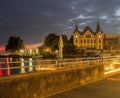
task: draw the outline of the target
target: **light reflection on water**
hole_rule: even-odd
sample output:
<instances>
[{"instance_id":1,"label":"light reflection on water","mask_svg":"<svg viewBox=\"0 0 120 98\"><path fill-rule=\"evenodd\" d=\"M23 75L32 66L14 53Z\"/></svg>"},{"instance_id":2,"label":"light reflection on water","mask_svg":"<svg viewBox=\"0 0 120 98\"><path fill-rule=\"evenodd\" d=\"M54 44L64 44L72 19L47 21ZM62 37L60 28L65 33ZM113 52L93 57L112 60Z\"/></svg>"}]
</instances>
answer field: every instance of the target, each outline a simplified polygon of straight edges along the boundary
<instances>
[{"instance_id":1,"label":"light reflection on water","mask_svg":"<svg viewBox=\"0 0 120 98\"><path fill-rule=\"evenodd\" d=\"M35 70L36 69L32 67L34 67L33 64L33 59L31 58L0 58L0 63L1 61L0 67L0 76L6 76L12 74L17 74L22 73L31 72ZM5 69L1 69L2 68L7 68ZM3 62L5 63L2 63Z\"/></svg>"}]
</instances>

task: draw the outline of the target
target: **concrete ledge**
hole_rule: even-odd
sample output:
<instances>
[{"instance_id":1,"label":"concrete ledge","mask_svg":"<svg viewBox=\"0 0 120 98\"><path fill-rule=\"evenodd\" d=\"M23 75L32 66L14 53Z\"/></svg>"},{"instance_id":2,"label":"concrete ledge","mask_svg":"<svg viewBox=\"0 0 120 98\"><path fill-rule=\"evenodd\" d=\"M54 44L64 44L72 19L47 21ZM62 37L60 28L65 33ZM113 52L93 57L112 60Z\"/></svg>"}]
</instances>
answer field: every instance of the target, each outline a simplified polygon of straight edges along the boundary
<instances>
[{"instance_id":1,"label":"concrete ledge","mask_svg":"<svg viewBox=\"0 0 120 98\"><path fill-rule=\"evenodd\" d=\"M99 80L104 78L104 76L103 65L95 65L97 66L93 66L85 68L73 68L61 70L46 71L31 73L27 74L13 75L15 76L0 77L0 98L41 98L45 97L58 93L65 91L82 86Z\"/></svg>"}]
</instances>

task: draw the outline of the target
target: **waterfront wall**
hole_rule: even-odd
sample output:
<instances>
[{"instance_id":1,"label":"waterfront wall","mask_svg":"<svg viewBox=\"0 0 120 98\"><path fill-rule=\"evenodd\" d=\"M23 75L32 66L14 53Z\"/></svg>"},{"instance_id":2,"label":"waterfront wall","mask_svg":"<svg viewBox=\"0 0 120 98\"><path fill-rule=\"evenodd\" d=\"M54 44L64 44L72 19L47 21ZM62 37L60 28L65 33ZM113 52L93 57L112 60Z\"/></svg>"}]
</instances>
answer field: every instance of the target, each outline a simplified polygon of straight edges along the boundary
<instances>
[{"instance_id":1,"label":"waterfront wall","mask_svg":"<svg viewBox=\"0 0 120 98\"><path fill-rule=\"evenodd\" d=\"M85 68L74 68L58 70L50 71L39 72L15 75L11 76L4 77L0 77L0 98L41 98L45 97L58 93L65 91L82 86L96 81L104 78L104 74L103 65L96 65L98 66L93 66Z\"/></svg>"}]
</instances>

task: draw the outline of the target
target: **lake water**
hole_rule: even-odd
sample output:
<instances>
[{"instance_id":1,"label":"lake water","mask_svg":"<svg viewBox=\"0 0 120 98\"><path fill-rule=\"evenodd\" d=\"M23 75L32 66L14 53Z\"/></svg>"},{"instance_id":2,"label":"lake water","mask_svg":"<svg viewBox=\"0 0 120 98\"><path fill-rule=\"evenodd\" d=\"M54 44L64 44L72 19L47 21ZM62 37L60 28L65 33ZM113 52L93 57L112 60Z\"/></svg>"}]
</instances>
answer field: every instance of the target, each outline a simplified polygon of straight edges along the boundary
<instances>
[{"instance_id":1,"label":"lake water","mask_svg":"<svg viewBox=\"0 0 120 98\"><path fill-rule=\"evenodd\" d=\"M33 65L36 65L35 62L34 63L32 58L11 58L5 57L7 58L0 58L0 76L5 76L13 74L25 73L35 71L35 66Z\"/></svg>"}]
</instances>

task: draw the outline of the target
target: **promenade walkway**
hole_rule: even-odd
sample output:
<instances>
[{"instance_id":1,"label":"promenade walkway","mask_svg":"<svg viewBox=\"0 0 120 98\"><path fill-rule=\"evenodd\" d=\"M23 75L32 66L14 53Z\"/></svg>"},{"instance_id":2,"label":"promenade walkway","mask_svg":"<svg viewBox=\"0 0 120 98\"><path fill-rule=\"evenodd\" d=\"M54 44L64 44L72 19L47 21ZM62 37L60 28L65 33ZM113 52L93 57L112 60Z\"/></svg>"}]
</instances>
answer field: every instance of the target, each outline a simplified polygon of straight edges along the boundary
<instances>
[{"instance_id":1,"label":"promenade walkway","mask_svg":"<svg viewBox=\"0 0 120 98\"><path fill-rule=\"evenodd\" d=\"M96 82L92 84L87 85L79 88L74 89L70 91L69 91L59 94L49 97L47 98L120 98L120 75L115 75L117 76L113 76L100 81Z\"/></svg>"}]
</instances>

